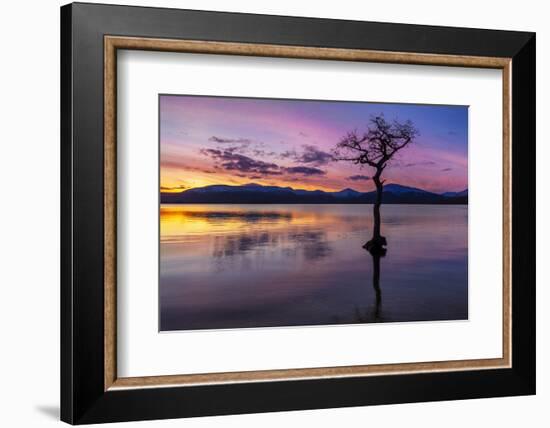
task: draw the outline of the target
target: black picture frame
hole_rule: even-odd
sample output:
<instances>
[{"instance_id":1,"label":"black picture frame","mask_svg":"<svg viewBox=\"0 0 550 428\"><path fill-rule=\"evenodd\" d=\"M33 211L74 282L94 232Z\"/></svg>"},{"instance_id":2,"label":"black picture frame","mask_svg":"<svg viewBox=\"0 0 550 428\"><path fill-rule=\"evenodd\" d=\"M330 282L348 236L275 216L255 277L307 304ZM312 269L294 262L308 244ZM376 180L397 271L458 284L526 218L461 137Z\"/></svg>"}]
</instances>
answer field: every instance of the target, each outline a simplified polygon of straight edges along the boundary
<instances>
[{"instance_id":1,"label":"black picture frame","mask_svg":"<svg viewBox=\"0 0 550 428\"><path fill-rule=\"evenodd\" d=\"M259 15L76 3L61 7L61 420L77 424L353 406L535 394L535 388L535 37L535 33ZM104 35L358 49L435 54L504 57L512 59L512 368L338 378L118 390L104 390L104 244L104 160L103 139Z\"/></svg>"}]
</instances>

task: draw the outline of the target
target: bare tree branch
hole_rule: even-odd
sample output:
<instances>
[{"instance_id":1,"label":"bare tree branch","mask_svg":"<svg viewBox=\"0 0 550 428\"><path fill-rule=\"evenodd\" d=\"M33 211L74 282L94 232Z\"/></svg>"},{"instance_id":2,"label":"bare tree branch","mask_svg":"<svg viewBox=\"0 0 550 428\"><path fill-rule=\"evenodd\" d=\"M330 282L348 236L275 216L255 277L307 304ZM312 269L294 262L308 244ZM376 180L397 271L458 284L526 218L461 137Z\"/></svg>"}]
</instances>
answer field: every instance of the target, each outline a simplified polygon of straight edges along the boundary
<instances>
[{"instance_id":1,"label":"bare tree branch","mask_svg":"<svg viewBox=\"0 0 550 428\"><path fill-rule=\"evenodd\" d=\"M355 164L368 165L375 168L380 168L385 167L386 163L399 151L411 143L420 134L410 120L403 123L397 121L389 122L381 115L372 117L366 131L361 135L355 130L347 133L337 144L333 152L334 159L340 161L349 161Z\"/></svg>"}]
</instances>

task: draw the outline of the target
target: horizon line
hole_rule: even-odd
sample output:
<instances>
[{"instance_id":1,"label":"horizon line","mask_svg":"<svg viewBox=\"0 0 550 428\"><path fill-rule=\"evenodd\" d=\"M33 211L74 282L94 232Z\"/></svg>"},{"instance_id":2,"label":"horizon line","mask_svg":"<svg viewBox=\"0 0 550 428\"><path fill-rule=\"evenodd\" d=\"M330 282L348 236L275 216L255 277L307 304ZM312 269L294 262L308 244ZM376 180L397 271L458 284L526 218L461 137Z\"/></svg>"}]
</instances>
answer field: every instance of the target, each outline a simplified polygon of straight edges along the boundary
<instances>
[{"instance_id":1,"label":"horizon line","mask_svg":"<svg viewBox=\"0 0 550 428\"><path fill-rule=\"evenodd\" d=\"M299 190L303 191L314 192L318 191L326 193L338 193L347 190L351 190L361 194L376 192L376 190L364 191L359 191L351 187L347 187L340 190L330 191L319 189L309 190L301 188L295 188L291 186L265 185L253 182L242 184L226 184L222 183L203 186L191 187L187 188L175 187L170 188L160 185L160 194L171 194L182 193L191 190L216 186L239 187L244 187L252 185L262 187L274 187L282 189L290 189L295 191ZM449 190L441 192L436 192L423 189L419 187L411 186L393 182L385 184L382 186L395 185L408 188L420 190L431 194L442 195L446 193L460 193L466 191L468 191L469 187L457 191Z\"/></svg>"}]
</instances>

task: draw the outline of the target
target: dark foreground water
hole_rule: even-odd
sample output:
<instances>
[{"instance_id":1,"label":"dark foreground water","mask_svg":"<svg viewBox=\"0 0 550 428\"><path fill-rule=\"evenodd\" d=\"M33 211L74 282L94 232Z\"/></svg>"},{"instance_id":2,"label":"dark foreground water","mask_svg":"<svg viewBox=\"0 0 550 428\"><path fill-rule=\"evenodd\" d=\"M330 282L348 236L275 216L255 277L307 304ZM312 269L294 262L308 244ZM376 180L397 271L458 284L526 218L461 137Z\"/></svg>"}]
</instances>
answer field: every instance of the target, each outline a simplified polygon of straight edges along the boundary
<instances>
[{"instance_id":1,"label":"dark foreground water","mask_svg":"<svg viewBox=\"0 0 550 428\"><path fill-rule=\"evenodd\" d=\"M162 205L161 210L160 282L160 330L206 329L441 320L459 320L468 318L467 255L467 206L401 205L382 206L382 232L388 239L388 253L378 261L361 247L369 239L372 226L372 205Z\"/></svg>"}]
</instances>

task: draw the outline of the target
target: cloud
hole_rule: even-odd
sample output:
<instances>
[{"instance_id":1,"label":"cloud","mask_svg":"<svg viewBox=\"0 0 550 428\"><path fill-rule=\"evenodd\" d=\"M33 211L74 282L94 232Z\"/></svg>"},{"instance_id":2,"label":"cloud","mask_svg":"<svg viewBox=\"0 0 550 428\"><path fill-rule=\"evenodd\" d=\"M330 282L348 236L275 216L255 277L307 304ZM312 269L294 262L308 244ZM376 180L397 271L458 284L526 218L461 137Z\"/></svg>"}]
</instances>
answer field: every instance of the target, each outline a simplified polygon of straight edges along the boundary
<instances>
[{"instance_id":1,"label":"cloud","mask_svg":"<svg viewBox=\"0 0 550 428\"><path fill-rule=\"evenodd\" d=\"M327 173L319 168L306 166L284 167L274 163L261 161L239 153L230 150L214 149L200 149L202 154L211 158L216 162L215 168L233 172L238 176L248 176L255 179L267 176L276 176L286 174L292 175L313 176L325 175Z\"/></svg>"},{"instance_id":2,"label":"cloud","mask_svg":"<svg viewBox=\"0 0 550 428\"><path fill-rule=\"evenodd\" d=\"M276 164L253 159L247 156L226 150L214 149L202 149L201 153L206 156L210 157L219 163L217 166L229 171L234 171L238 173L269 175L281 175L283 172L280 166L276 165Z\"/></svg>"},{"instance_id":3,"label":"cloud","mask_svg":"<svg viewBox=\"0 0 550 428\"><path fill-rule=\"evenodd\" d=\"M265 145L264 143L245 138L221 138L223 137L211 136L208 141L222 144L225 146L218 146L220 150L247 155L252 155L256 157L275 157L278 155L273 151L264 150ZM224 144L232 144L231 146L227 146Z\"/></svg>"},{"instance_id":4,"label":"cloud","mask_svg":"<svg viewBox=\"0 0 550 428\"><path fill-rule=\"evenodd\" d=\"M347 177L347 180L356 181L365 181L370 179L370 177L365 175L355 175Z\"/></svg>"},{"instance_id":5,"label":"cloud","mask_svg":"<svg viewBox=\"0 0 550 428\"><path fill-rule=\"evenodd\" d=\"M227 138L215 136L211 136L208 141L219 143L230 143L247 144L251 143L251 139L241 138Z\"/></svg>"},{"instance_id":6,"label":"cloud","mask_svg":"<svg viewBox=\"0 0 550 428\"><path fill-rule=\"evenodd\" d=\"M293 149L294 150L288 150L284 152L279 155L281 159L295 158L297 156L297 152Z\"/></svg>"},{"instance_id":7,"label":"cloud","mask_svg":"<svg viewBox=\"0 0 550 428\"><path fill-rule=\"evenodd\" d=\"M162 191L171 190L183 190L188 189L188 186L186 186L182 184L182 185L175 186L169 187L171 186L160 186L160 190Z\"/></svg>"},{"instance_id":8,"label":"cloud","mask_svg":"<svg viewBox=\"0 0 550 428\"><path fill-rule=\"evenodd\" d=\"M440 170L443 172L447 172L452 170L452 168L445 168Z\"/></svg>"},{"instance_id":9,"label":"cloud","mask_svg":"<svg viewBox=\"0 0 550 428\"><path fill-rule=\"evenodd\" d=\"M247 152L248 150L248 144L241 144L243 145L231 146L227 147L223 147L223 149L219 149L226 152L235 153L239 153L243 154Z\"/></svg>"},{"instance_id":10,"label":"cloud","mask_svg":"<svg viewBox=\"0 0 550 428\"><path fill-rule=\"evenodd\" d=\"M333 156L329 153L323 151L312 145L304 145L304 151L296 160L296 162L309 164L310 163L318 166L326 164L333 160Z\"/></svg>"},{"instance_id":11,"label":"cloud","mask_svg":"<svg viewBox=\"0 0 550 428\"><path fill-rule=\"evenodd\" d=\"M423 166L432 166L436 164L436 162L432 161L420 161L422 162L408 163L402 166L404 166L404 167Z\"/></svg>"},{"instance_id":12,"label":"cloud","mask_svg":"<svg viewBox=\"0 0 550 428\"><path fill-rule=\"evenodd\" d=\"M302 137L308 138L310 136L306 133L301 131L297 134Z\"/></svg>"},{"instance_id":13,"label":"cloud","mask_svg":"<svg viewBox=\"0 0 550 428\"><path fill-rule=\"evenodd\" d=\"M327 164L333 160L333 156L329 153L323 151L313 145L303 145L303 153L297 153L296 150L288 150L280 154L281 159L292 159L295 163L308 164L319 166Z\"/></svg>"},{"instance_id":14,"label":"cloud","mask_svg":"<svg viewBox=\"0 0 550 428\"><path fill-rule=\"evenodd\" d=\"M314 167L299 166L295 167L292 167L284 168L284 171L290 174L300 174L309 176L314 175L325 175L326 173L327 172Z\"/></svg>"},{"instance_id":15,"label":"cloud","mask_svg":"<svg viewBox=\"0 0 550 428\"><path fill-rule=\"evenodd\" d=\"M276 153L272 151L266 151L262 149L252 149L252 154L254 154L254 156L267 157L272 157L276 156Z\"/></svg>"}]
</instances>

